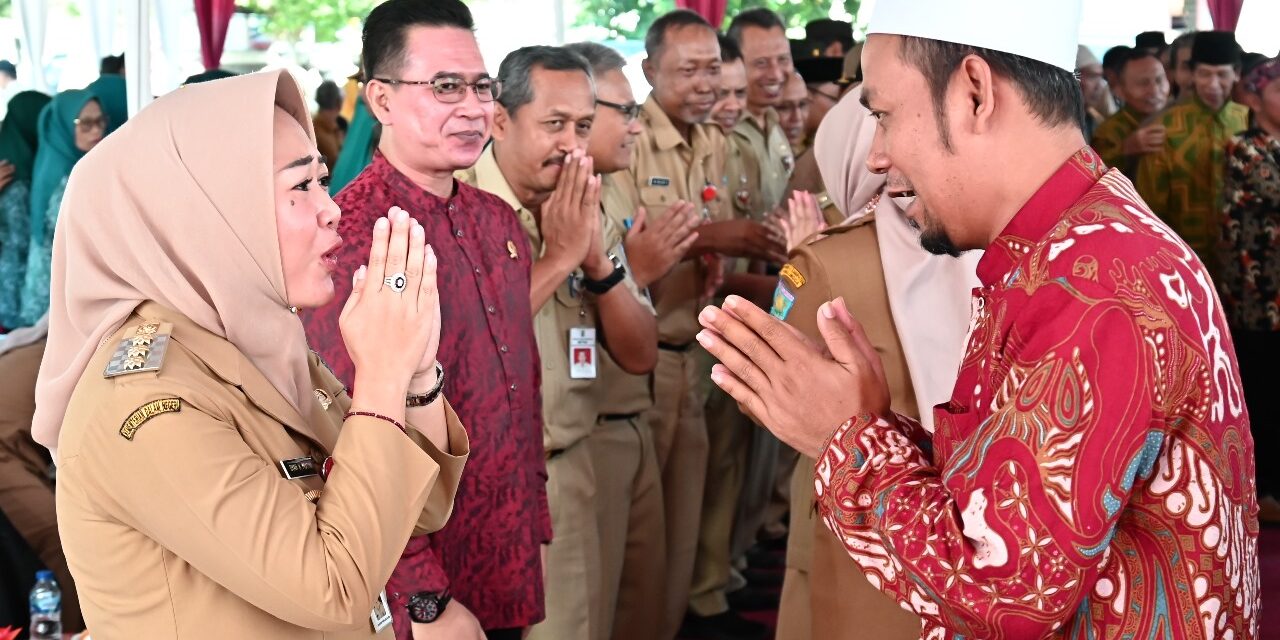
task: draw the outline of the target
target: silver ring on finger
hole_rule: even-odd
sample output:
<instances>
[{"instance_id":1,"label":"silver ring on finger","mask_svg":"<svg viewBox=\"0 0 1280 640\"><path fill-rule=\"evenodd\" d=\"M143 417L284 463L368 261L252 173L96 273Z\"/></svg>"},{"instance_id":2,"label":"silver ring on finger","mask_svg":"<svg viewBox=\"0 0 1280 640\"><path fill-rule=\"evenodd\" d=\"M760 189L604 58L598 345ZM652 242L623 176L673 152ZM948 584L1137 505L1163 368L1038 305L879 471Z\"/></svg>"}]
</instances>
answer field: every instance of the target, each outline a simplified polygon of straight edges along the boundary
<instances>
[{"instance_id":1,"label":"silver ring on finger","mask_svg":"<svg viewBox=\"0 0 1280 640\"><path fill-rule=\"evenodd\" d=\"M399 294L403 292L407 286L407 278L403 272L397 272L384 278L384 283L392 292Z\"/></svg>"}]
</instances>

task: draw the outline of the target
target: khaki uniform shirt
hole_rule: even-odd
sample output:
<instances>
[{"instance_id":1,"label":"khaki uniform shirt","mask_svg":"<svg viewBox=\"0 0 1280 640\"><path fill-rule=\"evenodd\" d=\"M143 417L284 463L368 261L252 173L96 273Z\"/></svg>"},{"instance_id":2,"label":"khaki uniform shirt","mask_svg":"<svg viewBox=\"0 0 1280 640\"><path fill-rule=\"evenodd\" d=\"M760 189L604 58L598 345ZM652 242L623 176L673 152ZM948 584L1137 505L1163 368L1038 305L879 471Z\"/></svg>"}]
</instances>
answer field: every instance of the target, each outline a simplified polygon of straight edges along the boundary
<instances>
[{"instance_id":1,"label":"khaki uniform shirt","mask_svg":"<svg viewBox=\"0 0 1280 640\"><path fill-rule=\"evenodd\" d=\"M583 273L578 269L560 285L542 308L534 310L534 329L543 368L541 388L544 424L544 449L549 453L565 450L588 436L594 428L599 414L600 364L606 354L595 306L582 287ZM542 258L545 249L537 219L531 211L519 202L494 158L494 147L490 144L473 168L457 173L459 180L500 197L512 207L527 235L536 259ZM593 356L597 371L596 378L576 378L571 377L570 332L578 327L596 330L596 344ZM623 233L602 213L602 232L608 253L620 253ZM624 286L647 306L647 302L628 274L618 286Z\"/></svg>"},{"instance_id":2,"label":"khaki uniform shirt","mask_svg":"<svg viewBox=\"0 0 1280 640\"><path fill-rule=\"evenodd\" d=\"M635 146L632 166L626 173L631 189L622 188L632 200L645 208L650 219L659 220L669 206L678 200L688 201L701 208L705 218L712 220L724 219L729 196L718 185L723 181L726 145L723 135L714 124L693 125L687 142L651 96L644 104L640 117L645 127ZM691 344L700 329L697 316L706 287L707 272L699 260L687 260L677 265L660 283L654 301L658 316L659 341L669 344L681 346ZM704 201L704 194L712 196Z\"/></svg>"},{"instance_id":3,"label":"khaki uniform shirt","mask_svg":"<svg viewBox=\"0 0 1280 640\"><path fill-rule=\"evenodd\" d=\"M451 453L442 453L412 427L408 436L383 420L361 416L342 421L351 402L342 385L313 354L309 366L317 398L303 417L233 344L160 305L145 302L94 354L69 403L59 442L57 507L64 548L77 583L86 621L95 638L353 638L374 636L370 615L411 534L439 530L450 516L455 489L468 453L468 437L451 409L446 408ZM106 377L107 368L118 369L126 343L148 347L142 357L159 369ZM317 472L330 454L335 462L326 482ZM378 636L392 636L389 625Z\"/></svg>"},{"instance_id":4,"label":"khaki uniform shirt","mask_svg":"<svg viewBox=\"0 0 1280 640\"><path fill-rule=\"evenodd\" d=\"M733 137L742 141L744 146L743 165L750 195L748 209L753 219L761 219L784 201L788 181L795 165L795 159L788 141L780 125L776 111L769 109L766 113L766 129L762 130L751 115L744 116L733 130Z\"/></svg>"},{"instance_id":5,"label":"khaki uniform shirt","mask_svg":"<svg viewBox=\"0 0 1280 640\"><path fill-rule=\"evenodd\" d=\"M607 352L601 352L600 357L600 381L598 395L598 410L600 414L616 416L643 413L653 405L652 384L652 374L638 375L628 373L622 370ZM629 195L628 187L633 190L634 186L624 172L603 175L602 190L602 208L609 224L606 230L605 246L618 246L619 255L626 256L622 248L627 232L635 215L635 198ZM652 310L653 306L648 291L640 292L646 305ZM628 276L628 282L634 287L634 282Z\"/></svg>"},{"instance_id":6,"label":"khaki uniform shirt","mask_svg":"<svg viewBox=\"0 0 1280 640\"><path fill-rule=\"evenodd\" d=\"M826 302L843 295L852 315L863 325L868 338L882 360L894 412L917 418L918 408L902 348L891 313L874 222L874 213L846 225L823 231L827 237L794 249L781 273L772 312L820 345L823 340L817 326L817 309ZM837 543L810 548L802 544L788 545L788 565L806 568L810 573L810 599L813 615L813 638L851 637L849 629L858 628L857 637L912 640L919 637L920 619L871 586L855 563L843 562L848 556ZM823 542L834 542L834 535L819 522L812 525ZM810 494L804 514L816 519L812 503L812 482L807 483ZM807 458L798 463L811 470L815 463Z\"/></svg>"}]
</instances>

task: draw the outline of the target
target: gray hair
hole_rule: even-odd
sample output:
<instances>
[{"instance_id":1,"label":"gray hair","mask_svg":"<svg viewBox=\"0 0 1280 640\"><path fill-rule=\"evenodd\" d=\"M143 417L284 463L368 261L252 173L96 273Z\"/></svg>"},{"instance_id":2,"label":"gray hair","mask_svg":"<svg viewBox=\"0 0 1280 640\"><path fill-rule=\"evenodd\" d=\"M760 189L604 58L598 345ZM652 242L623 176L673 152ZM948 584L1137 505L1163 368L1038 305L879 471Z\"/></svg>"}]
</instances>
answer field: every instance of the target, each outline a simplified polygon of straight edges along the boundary
<instances>
[{"instance_id":1,"label":"gray hair","mask_svg":"<svg viewBox=\"0 0 1280 640\"><path fill-rule=\"evenodd\" d=\"M499 68L498 79L503 87L498 102L513 118L519 108L534 100L530 77L533 70L538 69L553 71L582 71L590 82L594 93L594 78L591 65L582 55L563 47L541 46L528 46L513 51L502 62Z\"/></svg>"},{"instance_id":2,"label":"gray hair","mask_svg":"<svg viewBox=\"0 0 1280 640\"><path fill-rule=\"evenodd\" d=\"M620 70L626 66L626 61L620 53L612 48L601 44L589 42L581 42L565 45L564 48L583 57L590 64L594 75L598 76L611 71Z\"/></svg>"}]
</instances>

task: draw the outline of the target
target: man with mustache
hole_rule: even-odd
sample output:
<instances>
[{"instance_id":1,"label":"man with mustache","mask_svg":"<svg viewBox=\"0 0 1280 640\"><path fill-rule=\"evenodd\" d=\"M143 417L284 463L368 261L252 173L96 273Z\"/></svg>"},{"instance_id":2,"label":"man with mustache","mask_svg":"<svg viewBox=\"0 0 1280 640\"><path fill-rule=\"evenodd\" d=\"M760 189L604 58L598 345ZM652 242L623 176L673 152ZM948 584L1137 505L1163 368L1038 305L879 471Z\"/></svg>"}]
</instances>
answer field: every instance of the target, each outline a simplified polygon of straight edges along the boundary
<instances>
[{"instance_id":1,"label":"man with mustache","mask_svg":"<svg viewBox=\"0 0 1280 640\"><path fill-rule=\"evenodd\" d=\"M1221 212L1227 144L1231 138L1245 130L1249 123L1248 108L1229 99L1240 72L1241 52L1233 33L1224 31L1198 32L1191 49L1192 83L1188 88L1191 97L1167 109L1156 120L1166 131L1164 143L1158 151L1143 156L1138 165L1137 190L1154 211L1172 227L1195 250L1213 275L1218 271L1217 245L1221 234Z\"/></svg>"},{"instance_id":2,"label":"man with mustache","mask_svg":"<svg viewBox=\"0 0 1280 640\"><path fill-rule=\"evenodd\" d=\"M454 171L474 165L488 139L500 86L488 73L476 41L472 16L460 0L389 0L375 8L365 21L362 56L365 76L364 103L383 129L371 164L334 198L343 211L338 231L348 240L334 253L340 266L334 303L303 316L311 346L330 364L338 378L351 385L354 366L339 336L338 321L355 269L369 260L368 228L393 205L403 208L420 223L439 260L443 332L438 359L450 373L449 396L477 451L466 467L449 524L436 533L412 537L387 587L397 638L520 638L523 629L545 617L540 549L552 536L546 493L539 382L539 360L532 326L529 285L533 255L518 220L500 198L454 180Z\"/></svg>"},{"instance_id":3,"label":"man with mustache","mask_svg":"<svg viewBox=\"0 0 1280 640\"><path fill-rule=\"evenodd\" d=\"M597 429L597 398L602 392L595 357L570 357L605 350L622 371L632 374L649 374L657 360L657 328L653 311L629 276L620 245L622 235L600 210L600 180L586 151L597 109L592 69L583 56L560 47L532 46L512 51L501 64L498 79L504 87L494 116L493 142L473 168L459 173L460 180L501 197L527 234L535 260L531 276L531 309L542 365L543 440L548 474L547 482L555 539L547 551L546 619L532 628L529 638L551 640L565 638L602 639L610 635L602 617L601 547L594 500L597 477L615 472L594 467L590 439L603 432Z\"/></svg>"},{"instance_id":4,"label":"man with mustache","mask_svg":"<svg viewBox=\"0 0 1280 640\"><path fill-rule=\"evenodd\" d=\"M889 177L888 196L916 195L904 215L917 221L934 252L983 248L967 338L949 401L934 406L935 430L892 412L884 365L842 298L826 303L815 314L822 347L738 298L702 312L699 342L720 360L711 378L782 439L816 460L814 484L819 513L872 583L922 618L921 638L1114 637L1123 628L1138 636L1256 638L1259 624L1258 526L1252 439L1230 332L1203 263L1138 197L1127 177L1103 164L1083 140L1082 97L1072 73L1081 0L1024 3L1013 0L889 0L877 2L863 54L863 101L878 124L866 166Z\"/></svg>"},{"instance_id":5,"label":"man with mustache","mask_svg":"<svg viewBox=\"0 0 1280 640\"><path fill-rule=\"evenodd\" d=\"M1104 162L1119 169L1132 180L1137 180L1137 163L1143 156L1162 150L1165 138L1165 128L1154 116L1166 105L1169 93L1169 85L1162 63L1153 51L1138 48L1132 52L1120 67L1118 86L1125 106L1101 124L1093 134L1092 145Z\"/></svg>"}]
</instances>

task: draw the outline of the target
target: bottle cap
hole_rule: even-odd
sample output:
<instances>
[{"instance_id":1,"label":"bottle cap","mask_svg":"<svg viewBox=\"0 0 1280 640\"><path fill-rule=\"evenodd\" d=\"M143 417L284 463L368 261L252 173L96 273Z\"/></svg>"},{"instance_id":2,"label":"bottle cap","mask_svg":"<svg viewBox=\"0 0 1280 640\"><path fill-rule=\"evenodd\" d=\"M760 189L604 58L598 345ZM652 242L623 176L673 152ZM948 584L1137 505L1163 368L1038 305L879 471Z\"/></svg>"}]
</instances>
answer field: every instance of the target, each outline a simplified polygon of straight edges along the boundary
<instances>
[{"instance_id":1,"label":"bottle cap","mask_svg":"<svg viewBox=\"0 0 1280 640\"><path fill-rule=\"evenodd\" d=\"M51 581L55 580L54 573L50 570L39 570L36 574L36 580L39 581L47 580Z\"/></svg>"}]
</instances>

